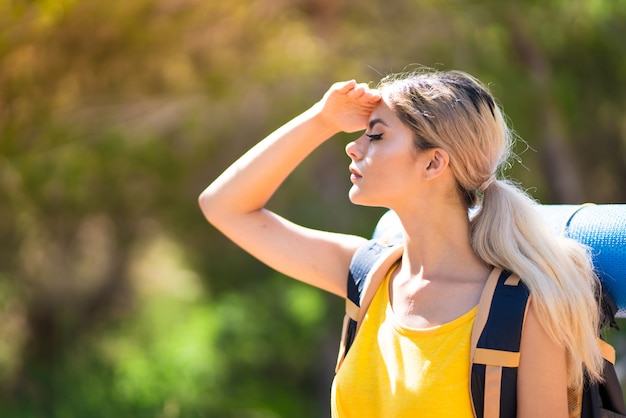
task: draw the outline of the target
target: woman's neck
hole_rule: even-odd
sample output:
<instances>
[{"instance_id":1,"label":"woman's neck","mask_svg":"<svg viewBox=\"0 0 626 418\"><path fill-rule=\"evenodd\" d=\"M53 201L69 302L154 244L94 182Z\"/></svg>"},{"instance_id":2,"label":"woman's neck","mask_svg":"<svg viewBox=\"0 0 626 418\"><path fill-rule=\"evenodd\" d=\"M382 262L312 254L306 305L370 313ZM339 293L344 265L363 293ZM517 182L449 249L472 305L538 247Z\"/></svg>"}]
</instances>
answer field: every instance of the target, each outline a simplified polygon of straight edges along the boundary
<instances>
[{"instance_id":1,"label":"woman's neck","mask_svg":"<svg viewBox=\"0 0 626 418\"><path fill-rule=\"evenodd\" d=\"M397 213L402 223L404 230L404 253L401 267L404 274L426 276L434 279L441 277L456 278L461 275L481 277L490 269L476 255L471 245L469 222L467 211L460 205L442 205L438 207L423 209L415 208L411 211Z\"/></svg>"}]
</instances>

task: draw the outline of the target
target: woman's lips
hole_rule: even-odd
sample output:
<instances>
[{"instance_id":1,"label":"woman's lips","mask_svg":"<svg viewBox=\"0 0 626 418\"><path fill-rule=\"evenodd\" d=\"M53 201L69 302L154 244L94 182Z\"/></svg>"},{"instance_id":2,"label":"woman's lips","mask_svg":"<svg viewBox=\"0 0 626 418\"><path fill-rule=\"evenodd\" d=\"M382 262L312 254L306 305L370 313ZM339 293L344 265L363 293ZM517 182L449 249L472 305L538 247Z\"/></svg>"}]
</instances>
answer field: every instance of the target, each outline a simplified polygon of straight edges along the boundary
<instances>
[{"instance_id":1,"label":"woman's lips","mask_svg":"<svg viewBox=\"0 0 626 418\"><path fill-rule=\"evenodd\" d=\"M350 179L353 183L354 182L358 180L363 177L362 176L361 174L355 167L351 166L349 168L350 173L351 173Z\"/></svg>"}]
</instances>

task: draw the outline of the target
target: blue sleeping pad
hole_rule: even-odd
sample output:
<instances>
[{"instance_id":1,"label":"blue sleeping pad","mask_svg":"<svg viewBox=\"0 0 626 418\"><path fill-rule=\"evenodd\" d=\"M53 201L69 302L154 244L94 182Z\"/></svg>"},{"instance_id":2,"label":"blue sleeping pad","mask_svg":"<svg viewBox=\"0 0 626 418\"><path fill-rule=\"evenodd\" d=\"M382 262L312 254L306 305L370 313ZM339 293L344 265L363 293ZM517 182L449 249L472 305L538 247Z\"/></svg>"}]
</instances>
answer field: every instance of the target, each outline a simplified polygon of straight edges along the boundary
<instances>
[{"instance_id":1,"label":"blue sleeping pad","mask_svg":"<svg viewBox=\"0 0 626 418\"><path fill-rule=\"evenodd\" d=\"M582 205L539 205L539 212L556 231L563 232L568 236L590 247L592 251L594 267L603 284L604 288L611 294L618 308L617 317L626 318L626 204L605 204L599 205L586 204ZM382 239L390 243L401 240L402 234L398 218L392 211L388 211L380 219L374 231L373 237Z\"/></svg>"}]
</instances>

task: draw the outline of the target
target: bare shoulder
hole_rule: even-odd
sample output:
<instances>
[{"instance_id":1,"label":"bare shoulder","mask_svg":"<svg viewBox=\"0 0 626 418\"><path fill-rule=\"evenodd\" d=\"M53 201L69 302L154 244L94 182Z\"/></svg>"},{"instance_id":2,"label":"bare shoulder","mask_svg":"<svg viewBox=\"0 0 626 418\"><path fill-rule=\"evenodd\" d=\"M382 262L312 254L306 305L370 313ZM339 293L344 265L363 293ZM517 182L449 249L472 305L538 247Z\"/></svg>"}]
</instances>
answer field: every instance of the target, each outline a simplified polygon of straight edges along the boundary
<instances>
[{"instance_id":1,"label":"bare shoulder","mask_svg":"<svg viewBox=\"0 0 626 418\"><path fill-rule=\"evenodd\" d=\"M565 349L554 341L545 330L532 304L531 298L529 309L525 320L520 350L521 354L518 375L518 417L523 418L529 417L538 418L555 418L568 416L567 391L567 366Z\"/></svg>"}]
</instances>

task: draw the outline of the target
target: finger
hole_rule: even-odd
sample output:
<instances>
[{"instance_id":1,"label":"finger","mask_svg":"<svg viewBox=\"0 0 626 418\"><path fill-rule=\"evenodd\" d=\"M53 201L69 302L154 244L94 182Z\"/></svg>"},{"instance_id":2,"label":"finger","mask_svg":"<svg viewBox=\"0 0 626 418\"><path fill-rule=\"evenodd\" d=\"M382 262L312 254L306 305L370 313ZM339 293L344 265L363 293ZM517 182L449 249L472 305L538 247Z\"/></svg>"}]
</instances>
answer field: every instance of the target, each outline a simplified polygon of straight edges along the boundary
<instances>
[{"instance_id":1,"label":"finger","mask_svg":"<svg viewBox=\"0 0 626 418\"><path fill-rule=\"evenodd\" d=\"M380 91L377 89L368 89L365 94L364 100L365 99L372 103L376 103L382 99L382 95Z\"/></svg>"},{"instance_id":2,"label":"finger","mask_svg":"<svg viewBox=\"0 0 626 418\"><path fill-rule=\"evenodd\" d=\"M352 91L349 92L349 97L354 98L352 99L357 99L363 96L369 89L368 85L364 83L360 83L355 85Z\"/></svg>"},{"instance_id":3,"label":"finger","mask_svg":"<svg viewBox=\"0 0 626 418\"><path fill-rule=\"evenodd\" d=\"M357 85L356 80L348 80L348 81L336 83L336 90L342 93L347 93L350 91Z\"/></svg>"}]
</instances>

